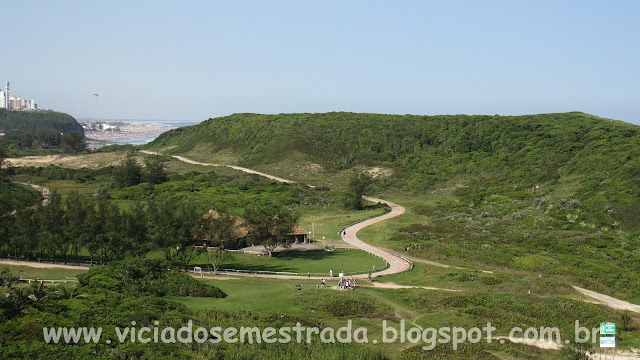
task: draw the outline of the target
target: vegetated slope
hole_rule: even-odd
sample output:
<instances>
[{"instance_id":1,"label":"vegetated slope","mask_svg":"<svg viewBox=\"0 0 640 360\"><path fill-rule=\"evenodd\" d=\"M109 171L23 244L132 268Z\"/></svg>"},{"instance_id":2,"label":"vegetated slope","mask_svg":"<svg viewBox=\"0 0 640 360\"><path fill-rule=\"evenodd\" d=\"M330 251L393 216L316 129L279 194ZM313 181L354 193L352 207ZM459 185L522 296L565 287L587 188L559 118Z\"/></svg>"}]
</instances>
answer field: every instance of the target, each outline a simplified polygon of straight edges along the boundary
<instances>
[{"instance_id":1,"label":"vegetated slope","mask_svg":"<svg viewBox=\"0 0 640 360\"><path fill-rule=\"evenodd\" d=\"M422 190L458 175L478 176L491 182L522 188L558 179L562 176L588 175L588 195L626 203L638 200L640 173L640 127L622 122L616 122L579 112L517 116L449 115L437 116L393 115L354 113L285 114L272 115L238 114L209 120L197 125L173 130L159 136L149 147L176 146L171 152L183 153L205 143L213 151L229 149L242 156L242 162L247 166L269 164L284 160L295 152L305 154L310 162L319 163L329 170L347 169L359 164L369 166L380 165L393 168L398 181L405 181L411 187Z\"/></svg>"},{"instance_id":2,"label":"vegetated slope","mask_svg":"<svg viewBox=\"0 0 640 360\"><path fill-rule=\"evenodd\" d=\"M62 148L78 151L84 148L84 144L82 140L84 136L84 132L82 127L74 118L67 114L58 112L48 111L16 111L0 109L0 129L5 130L5 135L0 138L0 147L8 148L8 151L14 155L13 150L20 149L24 150L29 149L36 150L57 148L62 145Z\"/></svg>"},{"instance_id":3,"label":"vegetated slope","mask_svg":"<svg viewBox=\"0 0 640 360\"><path fill-rule=\"evenodd\" d=\"M13 111L0 109L0 129L4 130L8 133L16 132L17 133L22 133L33 136L39 133L43 133L51 131L56 131L59 133L64 133L74 131L84 135L83 127L71 116L65 113L50 111Z\"/></svg>"}]
</instances>

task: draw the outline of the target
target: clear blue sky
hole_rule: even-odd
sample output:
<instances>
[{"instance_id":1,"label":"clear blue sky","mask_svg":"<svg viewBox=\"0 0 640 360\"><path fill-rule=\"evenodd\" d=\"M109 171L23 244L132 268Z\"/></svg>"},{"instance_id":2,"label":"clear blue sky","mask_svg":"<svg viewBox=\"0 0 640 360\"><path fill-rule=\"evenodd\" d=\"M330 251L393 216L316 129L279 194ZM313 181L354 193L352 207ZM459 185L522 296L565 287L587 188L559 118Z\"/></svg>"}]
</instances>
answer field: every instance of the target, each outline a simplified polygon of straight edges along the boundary
<instances>
[{"instance_id":1,"label":"clear blue sky","mask_svg":"<svg viewBox=\"0 0 640 360\"><path fill-rule=\"evenodd\" d=\"M342 111L411 114L517 114L580 111L640 124L640 1L301 1L5 1L1 3L0 82L11 81L12 94L36 99L41 107L65 111L76 117L185 120L197 121L238 112L274 113Z\"/></svg>"}]
</instances>

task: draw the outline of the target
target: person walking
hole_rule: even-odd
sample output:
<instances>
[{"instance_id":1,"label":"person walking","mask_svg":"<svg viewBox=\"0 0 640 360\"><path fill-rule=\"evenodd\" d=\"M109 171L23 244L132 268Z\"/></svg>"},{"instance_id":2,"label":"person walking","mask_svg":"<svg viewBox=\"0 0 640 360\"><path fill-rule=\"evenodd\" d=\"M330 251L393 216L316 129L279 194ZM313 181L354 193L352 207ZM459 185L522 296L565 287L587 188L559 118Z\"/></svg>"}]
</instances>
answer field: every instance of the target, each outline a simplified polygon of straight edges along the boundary
<instances>
[{"instance_id":1,"label":"person walking","mask_svg":"<svg viewBox=\"0 0 640 360\"><path fill-rule=\"evenodd\" d=\"M333 276L333 270L331 269L329 273L329 277L332 278Z\"/></svg>"}]
</instances>

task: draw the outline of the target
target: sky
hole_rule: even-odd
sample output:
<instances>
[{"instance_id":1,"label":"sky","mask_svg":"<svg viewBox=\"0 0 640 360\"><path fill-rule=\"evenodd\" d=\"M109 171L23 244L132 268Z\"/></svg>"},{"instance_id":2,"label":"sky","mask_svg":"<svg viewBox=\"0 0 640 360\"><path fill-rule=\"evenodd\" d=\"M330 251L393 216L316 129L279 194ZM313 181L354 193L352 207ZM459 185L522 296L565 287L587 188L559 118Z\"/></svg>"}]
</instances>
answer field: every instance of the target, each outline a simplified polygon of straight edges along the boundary
<instances>
[{"instance_id":1,"label":"sky","mask_svg":"<svg viewBox=\"0 0 640 360\"><path fill-rule=\"evenodd\" d=\"M241 112L276 113L342 111L399 114L496 114L509 115L579 111L640 124L640 20L640 1L550 1L544 0L426 1L242 1L74 1L5 1L0 4L3 36L0 48L0 84L10 80L12 95L35 99L40 107L66 112L77 118L185 120L194 121Z\"/></svg>"}]
</instances>

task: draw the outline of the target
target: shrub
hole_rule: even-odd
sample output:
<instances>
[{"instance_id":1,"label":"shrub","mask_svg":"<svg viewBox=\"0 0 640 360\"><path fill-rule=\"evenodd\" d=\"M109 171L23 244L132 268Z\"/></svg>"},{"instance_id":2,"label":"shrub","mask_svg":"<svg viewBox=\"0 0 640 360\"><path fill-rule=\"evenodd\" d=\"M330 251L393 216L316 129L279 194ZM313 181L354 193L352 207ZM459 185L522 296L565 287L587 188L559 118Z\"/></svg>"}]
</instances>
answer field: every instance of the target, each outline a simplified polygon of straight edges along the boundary
<instances>
[{"instance_id":1,"label":"shrub","mask_svg":"<svg viewBox=\"0 0 640 360\"><path fill-rule=\"evenodd\" d=\"M374 304L368 300L349 297L342 298L335 298L330 300L325 306L325 310L334 316L342 316L365 315L372 315L376 312L376 308Z\"/></svg>"},{"instance_id":2,"label":"shrub","mask_svg":"<svg viewBox=\"0 0 640 360\"><path fill-rule=\"evenodd\" d=\"M95 293L110 291L125 293L131 292L138 293L154 294L160 296L168 295L179 296L208 297L222 298L227 295L215 286L205 284L193 278L186 274L175 271L167 271L167 265L162 261L128 259L126 260L113 262L108 265L94 267L84 274L79 275L78 279L83 290Z\"/></svg>"}]
</instances>

